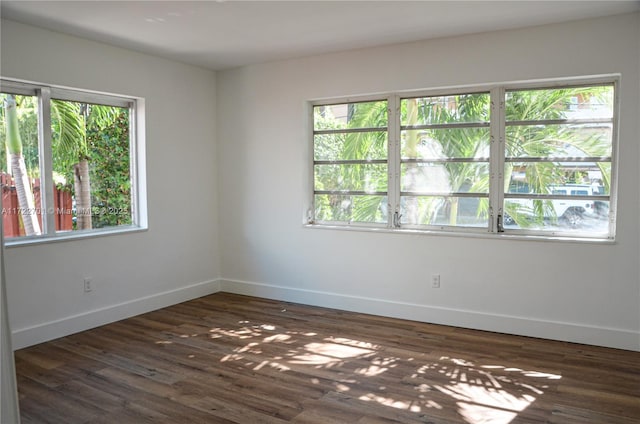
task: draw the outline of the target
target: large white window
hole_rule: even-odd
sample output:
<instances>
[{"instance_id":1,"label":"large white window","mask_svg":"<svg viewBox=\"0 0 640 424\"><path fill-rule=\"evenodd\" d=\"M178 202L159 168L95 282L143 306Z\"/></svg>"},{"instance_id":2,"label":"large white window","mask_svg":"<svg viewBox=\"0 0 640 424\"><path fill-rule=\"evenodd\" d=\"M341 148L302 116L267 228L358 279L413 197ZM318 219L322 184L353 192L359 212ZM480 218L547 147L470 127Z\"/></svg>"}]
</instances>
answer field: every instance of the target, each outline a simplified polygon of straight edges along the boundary
<instances>
[{"instance_id":1,"label":"large white window","mask_svg":"<svg viewBox=\"0 0 640 424\"><path fill-rule=\"evenodd\" d=\"M0 146L0 176L2 180L2 214L6 241L15 243L84 236L143 228L147 223L142 200L142 179L137 177L141 155L140 145L142 99L97 93L2 79L0 87Z\"/></svg>"},{"instance_id":2,"label":"large white window","mask_svg":"<svg viewBox=\"0 0 640 424\"><path fill-rule=\"evenodd\" d=\"M387 206L388 167L388 106L385 100L377 101L314 106L314 194L315 218L321 221L333 221L355 223L387 223Z\"/></svg>"},{"instance_id":3,"label":"large white window","mask_svg":"<svg viewBox=\"0 0 640 424\"><path fill-rule=\"evenodd\" d=\"M568 81L516 84L392 94L375 98L313 102L313 193L307 223L313 225L387 228L391 230L415 230L599 239L613 239L615 232L615 201L616 77L601 77Z\"/></svg>"}]
</instances>

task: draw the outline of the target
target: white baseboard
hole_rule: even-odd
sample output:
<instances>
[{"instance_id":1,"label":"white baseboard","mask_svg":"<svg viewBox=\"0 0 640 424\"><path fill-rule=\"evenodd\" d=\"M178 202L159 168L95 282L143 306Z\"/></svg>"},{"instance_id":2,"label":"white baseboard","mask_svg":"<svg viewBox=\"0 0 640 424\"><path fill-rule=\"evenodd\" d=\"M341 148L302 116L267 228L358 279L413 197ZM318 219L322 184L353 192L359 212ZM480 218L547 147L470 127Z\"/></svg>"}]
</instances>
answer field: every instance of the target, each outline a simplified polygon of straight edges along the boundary
<instances>
[{"instance_id":1,"label":"white baseboard","mask_svg":"<svg viewBox=\"0 0 640 424\"><path fill-rule=\"evenodd\" d=\"M109 306L30 327L14 330L12 334L13 348L16 350L103 325L137 315L173 305L220 291L220 279L197 283L172 290L136 299Z\"/></svg>"},{"instance_id":2,"label":"white baseboard","mask_svg":"<svg viewBox=\"0 0 640 424\"><path fill-rule=\"evenodd\" d=\"M221 279L220 284L220 291L323 307L437 324L555 340L601 346L636 351L640 351L640 333L633 331L535 319L439 307L355 296L242 281Z\"/></svg>"},{"instance_id":3,"label":"white baseboard","mask_svg":"<svg viewBox=\"0 0 640 424\"><path fill-rule=\"evenodd\" d=\"M297 303L389 317L482 330L608 347L630 350L640 351L640 333L634 331L541 320L473 311L439 307L318 291L227 279L219 279L199 283L113 305L30 327L13 330L12 335L13 349L19 349L82 331L221 291Z\"/></svg>"}]
</instances>

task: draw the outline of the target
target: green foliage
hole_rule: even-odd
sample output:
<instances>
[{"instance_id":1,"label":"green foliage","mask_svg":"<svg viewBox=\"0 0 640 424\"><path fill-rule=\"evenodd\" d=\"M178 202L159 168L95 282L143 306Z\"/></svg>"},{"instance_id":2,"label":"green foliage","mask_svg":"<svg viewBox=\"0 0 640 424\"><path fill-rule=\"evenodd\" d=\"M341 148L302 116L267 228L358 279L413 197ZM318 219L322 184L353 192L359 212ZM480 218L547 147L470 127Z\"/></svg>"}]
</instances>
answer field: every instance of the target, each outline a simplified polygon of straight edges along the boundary
<instances>
[{"instance_id":1,"label":"green foliage","mask_svg":"<svg viewBox=\"0 0 640 424\"><path fill-rule=\"evenodd\" d=\"M131 224L131 193L129 123L128 109L102 106L94 106L87 126L88 157L90 162L90 170L92 205L92 220L94 228ZM98 112L95 119L93 113Z\"/></svg>"},{"instance_id":2,"label":"green foliage","mask_svg":"<svg viewBox=\"0 0 640 424\"><path fill-rule=\"evenodd\" d=\"M419 194L402 198L403 222L432 224L437 222L453 225L478 225L488 218L490 132L487 124L490 118L490 97L488 93L469 94L403 99L400 104L402 173L401 190ZM562 158L611 157L611 125L573 124L569 122L572 118L611 117L613 94L612 86L597 86L560 89L546 89L507 91L505 104L506 130L504 179L506 192L549 194L553 186L568 183L589 183L586 166L601 170L605 194L610 192L611 163L606 160L584 165L579 171L562 164ZM335 162L315 165L314 189L332 192L315 196L316 219L331 221L387 222L386 197L373 194L387 190L386 164L353 163L387 158L387 106L385 101L314 107L314 125L316 131L335 130L314 136L314 160ZM524 205L520 202L506 202L506 211L522 227L542 224L545 219L556 220L553 201L545 199L534 199ZM470 197L419 195L421 191L447 194L459 192L474 194ZM368 195L356 196L345 191L364 191ZM363 129L358 132L340 132L347 129Z\"/></svg>"},{"instance_id":3,"label":"green foliage","mask_svg":"<svg viewBox=\"0 0 640 424\"><path fill-rule=\"evenodd\" d=\"M317 130L363 129L363 132L335 132L328 134L317 134L314 138L314 159L339 162L335 164L319 164L314 166L314 190L331 191L335 193L315 196L315 215L317 219L325 221L364 222L386 222L387 218L383 212L387 202L387 195L355 195L340 193L346 191L363 191L368 193L387 192L387 164L363 163L339 163L343 161L354 161L387 160L387 101L377 101L325 107L316 107L314 111L314 125Z\"/></svg>"},{"instance_id":4,"label":"green foliage","mask_svg":"<svg viewBox=\"0 0 640 424\"><path fill-rule=\"evenodd\" d=\"M447 183L446 191L451 193L460 192L479 193L477 198L462 199L454 197L433 198L429 200L420 197L407 199L404 210L408 222L432 224L437 218L439 213L446 214L446 223L457 226L461 209L468 209L467 203L475 202L476 213L472 215L465 211L469 223L487 218L487 199L483 197L488 193L488 177L489 135L488 128L479 126L471 127L465 126L455 127L430 128L419 131L411 130L403 131L402 156L411 159L456 159L456 162L445 162L437 166L446 176ZM448 124L452 125L462 123L481 125L489 121L489 95L484 93L406 99L401 102L401 119L404 126ZM421 175L420 168L421 164L413 163L404 163L404 176ZM404 179L403 186L414 184L416 177ZM486 162L471 162L477 158L482 158Z\"/></svg>"},{"instance_id":5,"label":"green foliage","mask_svg":"<svg viewBox=\"0 0 640 424\"><path fill-rule=\"evenodd\" d=\"M95 228L131 224L131 204L129 162L129 127L128 110L124 108L57 100L52 100L52 134L53 168L55 173L64 177L64 182L58 185L58 189L65 189L73 193L74 165L86 158L89 162L89 176L91 184L91 198L92 226Z\"/></svg>"},{"instance_id":6,"label":"green foliage","mask_svg":"<svg viewBox=\"0 0 640 424\"><path fill-rule=\"evenodd\" d=\"M587 87L513 91L507 93L506 110L507 129L506 156L513 158L549 158L545 161L520 163L514 160L506 163L505 175L511 177L515 168L525 168L525 185L528 193L543 194L550 194L552 186L570 183L589 183L589 179L586 171L568 171L552 158L573 157L604 157L611 156L611 132L601 127L564 124L562 121L581 111L588 116L600 113L611 113L613 90L611 86ZM558 218L551 200L536 199L531 202L506 202L505 211L523 228L541 224L545 217L556 223ZM601 171L605 192L609 194L611 170L610 162L598 162L597 166ZM514 182L509 178L505 178L505 188L508 192ZM535 121L559 121L560 122L535 125ZM604 112L597 110L598 104Z\"/></svg>"},{"instance_id":7,"label":"green foliage","mask_svg":"<svg viewBox=\"0 0 640 424\"><path fill-rule=\"evenodd\" d=\"M131 197L129 143L129 110L124 108L59 100L51 100L52 163L55 182L59 189L68 191L73 193L74 165L83 159L88 159L90 164L92 219L94 228L131 224ZM18 121L22 143L22 150L29 176L33 178L39 177L39 162L37 97L16 95ZM0 111L0 170L7 173L7 156L4 106ZM4 101L8 95L0 92L0 101Z\"/></svg>"},{"instance_id":8,"label":"green foliage","mask_svg":"<svg viewBox=\"0 0 640 424\"><path fill-rule=\"evenodd\" d=\"M38 136L37 117L37 98L30 96L15 95L17 110L18 124L20 136L22 143L22 154L24 159L28 174L32 179L39 176ZM0 169L3 172L10 172L7 168L7 151L5 121L5 108L0 106ZM0 103L4 104L4 102L8 95L4 93L0 93Z\"/></svg>"},{"instance_id":9,"label":"green foliage","mask_svg":"<svg viewBox=\"0 0 640 424\"><path fill-rule=\"evenodd\" d=\"M472 94L464 94L448 96L441 96L406 99L401 102L401 119L402 125L410 125L445 124L453 122L476 123L488 122L489 118L489 97L488 93L476 93Z\"/></svg>"},{"instance_id":10,"label":"green foliage","mask_svg":"<svg viewBox=\"0 0 640 424\"><path fill-rule=\"evenodd\" d=\"M52 144L52 149L60 154L58 156L66 156L76 162L87 155L86 128L85 116L87 105L76 102L57 100L51 100Z\"/></svg>"}]
</instances>

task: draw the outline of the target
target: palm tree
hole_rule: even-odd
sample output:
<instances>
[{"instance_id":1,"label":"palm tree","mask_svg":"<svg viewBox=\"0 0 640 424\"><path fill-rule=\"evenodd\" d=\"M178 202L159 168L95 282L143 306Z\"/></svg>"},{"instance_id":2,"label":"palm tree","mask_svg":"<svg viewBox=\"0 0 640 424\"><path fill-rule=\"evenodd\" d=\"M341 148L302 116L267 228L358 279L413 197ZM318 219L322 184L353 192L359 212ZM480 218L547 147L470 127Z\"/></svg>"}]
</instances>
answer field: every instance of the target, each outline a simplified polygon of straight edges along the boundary
<instances>
[{"instance_id":1,"label":"palm tree","mask_svg":"<svg viewBox=\"0 0 640 424\"><path fill-rule=\"evenodd\" d=\"M77 229L92 229L91 204L91 189L89 173L87 137L86 132L86 124L89 106L75 102L56 100L51 101L53 136L52 149L56 158L55 162L58 168L68 175L68 170L73 170L74 187L77 218Z\"/></svg>"},{"instance_id":2,"label":"palm tree","mask_svg":"<svg viewBox=\"0 0 640 424\"><path fill-rule=\"evenodd\" d=\"M540 121L562 122L566 117L567 103L576 98L601 98L602 104L607 104L606 96L611 95L611 86L540 90L527 90L510 92L506 104L507 133L505 174L504 172L505 192L510 192L514 163L520 161L525 164L528 193L548 194L551 186L566 180L565 171L555 163L561 161L563 156L571 156L577 152L584 157L606 157L611 155L611 143L602 141L602 134L595 132L589 136L567 125L540 125ZM429 129L422 132L420 139L437 143L439 154L444 158L459 159L454 162L445 162L443 166L447 171L449 192L455 193L466 187L467 192L480 194L476 216L488 217L488 198L481 194L488 193L490 178L488 168L484 169L476 162L464 161L465 158L488 158L488 132L482 128L453 128L445 129ZM449 124L487 121L489 95L458 95L449 99L457 106L451 110L430 99L406 99L403 103L403 122ZM517 202L505 202L506 211L521 228L538 224L548 217L556 218L552 200L534 199L529 210L525 211ZM404 157L419 157L415 145L421 142L412 131L406 131ZM457 225L459 199L451 196L448 200L449 225ZM609 192L610 163L605 161L596 163L602 174L606 192ZM418 215L431 217L439 205L434 202L422 202ZM560 159L548 159L555 156Z\"/></svg>"},{"instance_id":3,"label":"palm tree","mask_svg":"<svg viewBox=\"0 0 640 424\"><path fill-rule=\"evenodd\" d=\"M40 226L37 218L37 214L23 155L22 154L23 148L16 108L16 103L15 96L11 95L6 95L4 100L5 114L5 124L7 152L11 166L11 172L14 178L19 205L26 236L41 234Z\"/></svg>"},{"instance_id":4,"label":"palm tree","mask_svg":"<svg viewBox=\"0 0 640 424\"><path fill-rule=\"evenodd\" d=\"M66 181L73 180L76 205L77 220L76 225L77 229L91 229L93 225L92 220L90 170L90 157L87 136L87 128L98 134L104 129L113 127L122 113L121 108L52 99L51 103L52 147L54 173L64 176ZM35 235L41 233L35 209L35 204L28 180L23 149L37 149L37 144L33 145L23 146L20 133L26 130L25 126L30 127L24 116L19 119L16 110L16 97L10 94L3 94L5 101L5 124L6 140L9 168L14 176L20 209L22 216L26 235ZM36 154L35 161L30 161L30 167L34 168L33 172L37 173L38 163Z\"/></svg>"},{"instance_id":5,"label":"palm tree","mask_svg":"<svg viewBox=\"0 0 640 424\"><path fill-rule=\"evenodd\" d=\"M582 99L585 105L590 98L604 105L611 104L607 97L613 94L611 86L558 89L526 90L509 92L506 104L507 135L505 157L505 193L508 193L513 182L512 176L515 165L524 168L526 185L525 189L528 193L539 194L550 194L550 186L563 184L569 178L565 170L558 166L556 162L570 161L580 157L611 158L611 143L609 138L603 138L601 133L596 129L587 129L561 122L567 119L573 99ZM525 206L517 202L505 202L505 211L521 228L541 223L545 218L558 219L552 200L544 199L535 199ZM609 193L610 179L610 160L595 162L601 173L606 192ZM557 122L559 124L540 124L540 121Z\"/></svg>"},{"instance_id":6,"label":"palm tree","mask_svg":"<svg viewBox=\"0 0 640 424\"><path fill-rule=\"evenodd\" d=\"M486 203L485 195L488 191L488 179L485 180L481 164L473 160L479 157L485 157L488 163L488 132L481 127L488 119L489 96L483 93L462 95L403 99L402 106L403 137L403 163L406 170L403 185L411 187L413 183L412 177L420 173L420 166L436 167L446 175L447 181L446 193L457 193L466 190L472 193L477 193L482 203ZM425 220L431 222L442 205L437 199L421 197L421 198L407 198L406 202L407 221L419 223ZM445 199L448 216L448 224L454 226L458 224L459 198L452 196ZM477 123L479 127L455 127L461 122L466 124ZM435 126L418 130L410 128L413 126ZM428 149L427 158L421 151L421 147Z\"/></svg>"},{"instance_id":7,"label":"palm tree","mask_svg":"<svg viewBox=\"0 0 640 424\"><path fill-rule=\"evenodd\" d=\"M93 228L92 210L92 193L90 175L90 157L87 131L88 127L99 132L114 125L120 112L120 108L100 105L93 105L75 102L58 100L51 100L53 136L52 149L55 157L54 161L56 170L68 176L71 172L74 182L74 188L77 218L76 227L80 230Z\"/></svg>"},{"instance_id":8,"label":"palm tree","mask_svg":"<svg viewBox=\"0 0 640 424\"><path fill-rule=\"evenodd\" d=\"M409 224L432 223L443 208L440 192L444 195L448 225L457 226L461 217L459 197L445 195L463 192L470 193L472 197L466 205L476 203L476 220L488 219L490 174L489 169L489 111L490 97L488 93L401 99L402 145L401 149L402 191L417 191L416 196L403 196L404 222ZM550 187L566 179L565 171L553 157L570 157L572 152L579 152L584 157L605 158L611 156L611 142L603 142L602 135L596 132L589 136L583 131L564 124L567 103L578 96L586 97L611 96L611 86L540 90L525 90L509 92L506 104L507 138L505 148L504 191L509 193L515 163L525 163L528 194L549 194ZM352 163L371 157L381 158L386 156L386 102L349 104L350 110L347 128L385 128L383 132L368 131L315 135L314 152L334 161L351 161L350 165L316 167L316 189L336 190L371 185L386 188L386 173L373 173L366 163ZM356 202L338 194L316 201L316 215L332 220L348 221L355 218L364 222L374 222L383 208L381 196L363 196ZM506 212L522 227L533 225L554 216L553 200L535 198L529 211L523 214L517 202L505 201ZM320 116L316 112L315 120L324 129L342 128L332 116ZM609 193L610 161L595 161L602 173L605 190ZM433 173L434 167L447 180L435 189ZM426 188L420 187L419 179L426 180ZM419 195L419 191L428 191L430 195ZM350 210L346 211L342 203L348 204Z\"/></svg>"},{"instance_id":9,"label":"palm tree","mask_svg":"<svg viewBox=\"0 0 640 424\"><path fill-rule=\"evenodd\" d=\"M314 135L314 153L317 163L314 167L314 182L315 190L333 192L328 195L316 196L316 217L321 220L332 221L379 222L387 220L384 211L387 201L386 196L373 194L387 192L387 175L385 163L376 163L376 160L384 160L387 155L387 101L342 104L340 110L347 115L339 118L333 115L333 107L316 107L314 117L316 130L333 132ZM372 195L351 195L349 191L372 193ZM348 132L353 129L358 129L364 131Z\"/></svg>"}]
</instances>

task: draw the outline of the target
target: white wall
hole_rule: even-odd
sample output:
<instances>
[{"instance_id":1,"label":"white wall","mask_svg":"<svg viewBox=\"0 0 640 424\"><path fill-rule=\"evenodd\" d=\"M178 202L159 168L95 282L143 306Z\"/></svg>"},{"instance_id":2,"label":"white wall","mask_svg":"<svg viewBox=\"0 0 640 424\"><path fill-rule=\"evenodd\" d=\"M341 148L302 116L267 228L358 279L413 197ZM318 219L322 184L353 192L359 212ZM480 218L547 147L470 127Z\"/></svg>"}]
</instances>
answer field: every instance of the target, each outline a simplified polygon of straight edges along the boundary
<instances>
[{"instance_id":1,"label":"white wall","mask_svg":"<svg viewBox=\"0 0 640 424\"><path fill-rule=\"evenodd\" d=\"M143 97L146 101L146 163L149 231L144 232L24 247L12 247L6 250L7 286L11 325L14 333L14 347L18 348L212 292L218 289L220 275L217 216L218 204L217 193L215 107L216 81L214 72L69 36L2 20L1 76ZM93 277L95 288L89 295L83 292L83 276Z\"/></svg>"},{"instance_id":2,"label":"white wall","mask_svg":"<svg viewBox=\"0 0 640 424\"><path fill-rule=\"evenodd\" d=\"M221 289L236 292L441 323L640 350L640 220L638 123L640 115L640 19L638 14L575 23L390 46L245 67L216 74L203 69L2 20L1 76L145 97L146 101L149 231L139 233L7 249L6 254L8 296L15 347L25 346ZM442 86L595 74L622 73L618 237L614 245L536 242L304 229L301 224L305 194L307 134L304 118L305 101L315 98ZM93 276L96 290L88 295L82 292L82 277ZM182 192L184 206L178 210L165 194ZM429 289L431 273L442 274L442 289ZM179 168L182 156L190 165Z\"/></svg>"},{"instance_id":3,"label":"white wall","mask_svg":"<svg viewBox=\"0 0 640 424\"><path fill-rule=\"evenodd\" d=\"M334 307L475 328L640 350L639 205L638 140L640 39L638 14L382 47L244 67L218 73L218 135L220 162L220 239L224 290ZM405 235L310 229L301 226L306 190L303 182L309 165L306 155L308 139L304 110L306 100L325 97L468 84L600 74L621 73L620 154L618 232L616 244L525 241L428 235ZM442 275L442 289L430 289L429 276L434 272Z\"/></svg>"}]
</instances>

